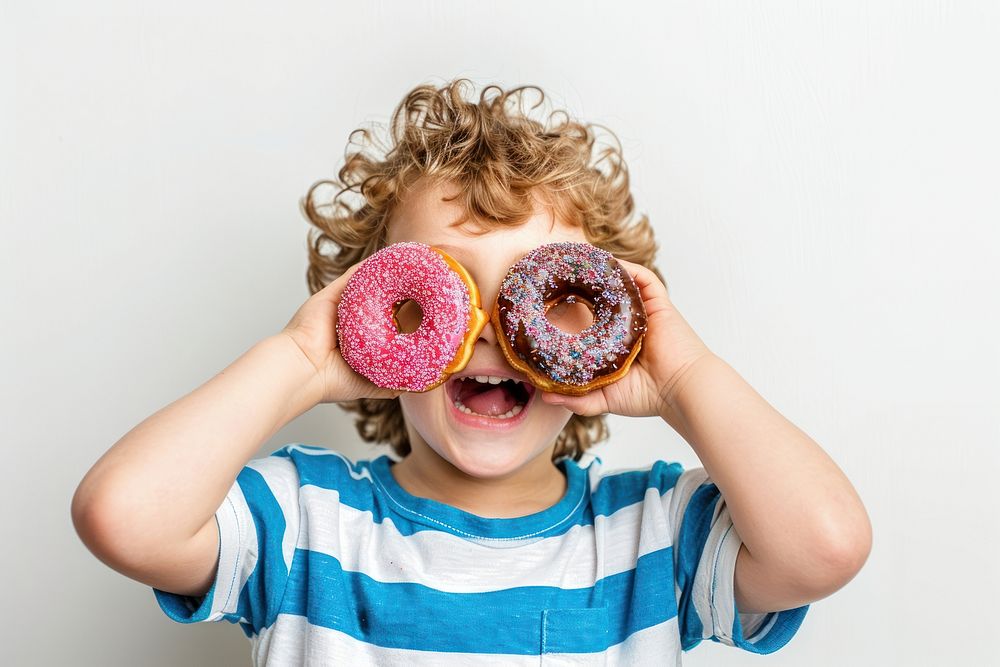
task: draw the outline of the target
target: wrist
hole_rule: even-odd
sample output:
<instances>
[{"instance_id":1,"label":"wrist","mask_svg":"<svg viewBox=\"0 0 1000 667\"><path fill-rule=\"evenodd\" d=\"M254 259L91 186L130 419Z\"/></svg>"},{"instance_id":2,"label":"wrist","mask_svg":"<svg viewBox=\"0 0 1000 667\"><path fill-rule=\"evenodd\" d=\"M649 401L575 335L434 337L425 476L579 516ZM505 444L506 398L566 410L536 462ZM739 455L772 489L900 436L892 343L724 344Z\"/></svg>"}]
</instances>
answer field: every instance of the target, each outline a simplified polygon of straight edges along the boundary
<instances>
[{"instance_id":1,"label":"wrist","mask_svg":"<svg viewBox=\"0 0 1000 667\"><path fill-rule=\"evenodd\" d=\"M659 413L662 418L673 425L678 416L682 414L685 408L685 399L694 378L709 372L709 367L719 362L726 363L720 358L705 347L705 350L680 365L661 386L659 400Z\"/></svg>"},{"instance_id":2,"label":"wrist","mask_svg":"<svg viewBox=\"0 0 1000 667\"><path fill-rule=\"evenodd\" d=\"M255 345L265 351L268 358L272 360L275 367L273 378L279 381L287 391L287 422L291 420L320 403L322 396L322 379L319 372L291 336L281 333L265 337Z\"/></svg>"}]
</instances>

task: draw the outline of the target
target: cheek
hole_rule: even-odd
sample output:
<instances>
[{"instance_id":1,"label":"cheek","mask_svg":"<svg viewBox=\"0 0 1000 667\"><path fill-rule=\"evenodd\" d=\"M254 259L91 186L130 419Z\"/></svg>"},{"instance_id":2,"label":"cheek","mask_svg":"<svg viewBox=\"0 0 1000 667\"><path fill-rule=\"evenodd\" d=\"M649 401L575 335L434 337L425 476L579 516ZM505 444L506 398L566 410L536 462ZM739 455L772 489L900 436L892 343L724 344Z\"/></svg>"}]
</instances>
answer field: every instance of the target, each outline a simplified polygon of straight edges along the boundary
<instances>
[{"instance_id":1,"label":"cheek","mask_svg":"<svg viewBox=\"0 0 1000 667\"><path fill-rule=\"evenodd\" d=\"M538 427L544 430L550 438L554 439L562 430L572 416L572 412L562 407L548 404L536 398L532 408L534 412L533 418Z\"/></svg>"},{"instance_id":2,"label":"cheek","mask_svg":"<svg viewBox=\"0 0 1000 667\"><path fill-rule=\"evenodd\" d=\"M398 399L403 410L406 421L418 430L422 430L425 425L431 423L435 418L434 405L440 403L441 398L437 393L444 390L442 386L428 392L414 393L402 393Z\"/></svg>"},{"instance_id":3,"label":"cheek","mask_svg":"<svg viewBox=\"0 0 1000 667\"><path fill-rule=\"evenodd\" d=\"M427 392L415 393L405 392L398 397L406 425L411 437L415 435L419 440L430 445L437 450L441 445L440 440L446 430L447 420L444 410L443 397L441 393L447 391L443 385Z\"/></svg>"}]
</instances>

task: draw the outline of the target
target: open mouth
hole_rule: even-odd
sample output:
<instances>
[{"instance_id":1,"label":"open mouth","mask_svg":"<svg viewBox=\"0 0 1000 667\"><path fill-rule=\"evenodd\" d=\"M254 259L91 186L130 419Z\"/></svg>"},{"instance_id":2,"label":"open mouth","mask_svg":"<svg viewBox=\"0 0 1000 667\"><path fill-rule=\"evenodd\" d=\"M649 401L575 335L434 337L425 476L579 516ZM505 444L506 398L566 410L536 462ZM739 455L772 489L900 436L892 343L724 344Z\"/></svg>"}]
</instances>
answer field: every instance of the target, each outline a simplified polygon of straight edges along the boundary
<instances>
[{"instance_id":1,"label":"open mouth","mask_svg":"<svg viewBox=\"0 0 1000 667\"><path fill-rule=\"evenodd\" d=\"M534 387L530 384L510 378L488 375L473 375L450 380L447 386L448 396L457 410L468 415L504 420L511 419L521 413L530 400L534 392Z\"/></svg>"}]
</instances>

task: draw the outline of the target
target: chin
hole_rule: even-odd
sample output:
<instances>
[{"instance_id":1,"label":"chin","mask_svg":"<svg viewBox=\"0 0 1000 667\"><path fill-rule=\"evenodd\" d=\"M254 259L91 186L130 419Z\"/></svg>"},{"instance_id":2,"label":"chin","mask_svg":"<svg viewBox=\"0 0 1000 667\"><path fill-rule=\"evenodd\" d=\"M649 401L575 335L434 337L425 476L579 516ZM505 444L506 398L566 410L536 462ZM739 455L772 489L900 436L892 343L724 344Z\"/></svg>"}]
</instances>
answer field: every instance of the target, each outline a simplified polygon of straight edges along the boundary
<instances>
[{"instance_id":1,"label":"chin","mask_svg":"<svg viewBox=\"0 0 1000 667\"><path fill-rule=\"evenodd\" d=\"M505 447L496 442L492 445L485 443L462 443L447 450L431 447L437 455L446 460L457 469L468 476L480 479L501 479L514 474L533 461L540 455L550 456L551 447L546 447L540 451L532 452L522 450L515 446Z\"/></svg>"},{"instance_id":2,"label":"chin","mask_svg":"<svg viewBox=\"0 0 1000 667\"><path fill-rule=\"evenodd\" d=\"M569 410L544 403L535 387L508 368L479 368L465 371L433 390L419 394L405 394L399 397L406 422L411 428L411 441L415 435L438 456L466 475L480 479L501 478L514 474L543 455L549 460L555 440L571 416Z\"/></svg>"}]
</instances>

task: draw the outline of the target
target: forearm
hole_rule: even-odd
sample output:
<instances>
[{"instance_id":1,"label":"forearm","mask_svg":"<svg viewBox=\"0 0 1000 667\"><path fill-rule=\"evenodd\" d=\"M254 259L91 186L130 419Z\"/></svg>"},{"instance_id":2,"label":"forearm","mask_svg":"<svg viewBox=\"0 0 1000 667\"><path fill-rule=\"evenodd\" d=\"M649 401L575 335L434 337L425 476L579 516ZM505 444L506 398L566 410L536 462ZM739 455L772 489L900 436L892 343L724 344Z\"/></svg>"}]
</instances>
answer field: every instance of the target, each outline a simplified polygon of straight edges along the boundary
<instances>
[{"instance_id":1,"label":"forearm","mask_svg":"<svg viewBox=\"0 0 1000 667\"><path fill-rule=\"evenodd\" d=\"M837 576L853 567L858 554L868 555L864 540L870 540L870 527L865 509L851 483L819 445L766 402L729 364L711 353L690 366L671 389L662 417L689 442L725 499L735 526L752 558L792 581L819 581L828 576Z\"/></svg>"},{"instance_id":2,"label":"forearm","mask_svg":"<svg viewBox=\"0 0 1000 667\"><path fill-rule=\"evenodd\" d=\"M73 501L73 517L89 517L102 525L102 533L118 537L138 553L156 546L147 539L173 544L191 537L211 519L243 466L278 429L319 402L314 379L316 371L289 337L279 334L260 341L221 372L190 393L158 411L128 432L98 460L80 483Z\"/></svg>"}]
</instances>

